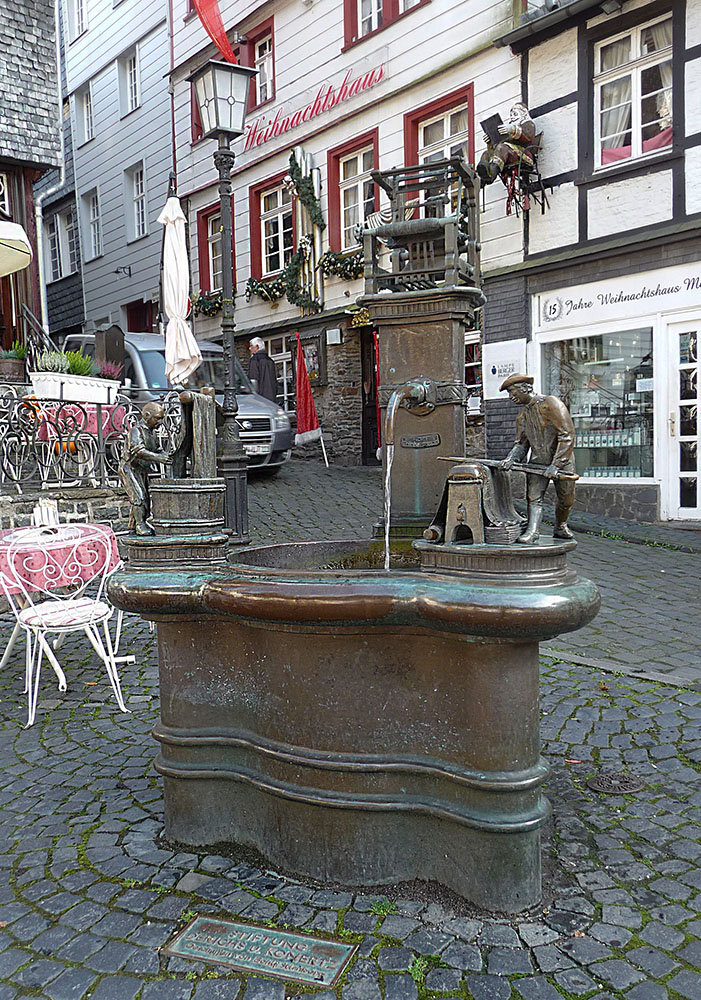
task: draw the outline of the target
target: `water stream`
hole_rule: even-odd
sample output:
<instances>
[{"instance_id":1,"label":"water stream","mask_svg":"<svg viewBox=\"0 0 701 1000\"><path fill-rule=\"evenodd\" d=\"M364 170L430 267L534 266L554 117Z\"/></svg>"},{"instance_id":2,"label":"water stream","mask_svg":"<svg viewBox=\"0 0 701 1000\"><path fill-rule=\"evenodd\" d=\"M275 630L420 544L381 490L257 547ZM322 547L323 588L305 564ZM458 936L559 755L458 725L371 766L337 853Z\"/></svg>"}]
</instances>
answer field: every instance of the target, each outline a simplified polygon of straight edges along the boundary
<instances>
[{"instance_id":1,"label":"water stream","mask_svg":"<svg viewBox=\"0 0 701 1000\"><path fill-rule=\"evenodd\" d=\"M390 565L390 529L391 507L391 475L394 456L394 443L386 443L386 468L384 482L384 518L385 540L384 563L384 569L389 571Z\"/></svg>"}]
</instances>

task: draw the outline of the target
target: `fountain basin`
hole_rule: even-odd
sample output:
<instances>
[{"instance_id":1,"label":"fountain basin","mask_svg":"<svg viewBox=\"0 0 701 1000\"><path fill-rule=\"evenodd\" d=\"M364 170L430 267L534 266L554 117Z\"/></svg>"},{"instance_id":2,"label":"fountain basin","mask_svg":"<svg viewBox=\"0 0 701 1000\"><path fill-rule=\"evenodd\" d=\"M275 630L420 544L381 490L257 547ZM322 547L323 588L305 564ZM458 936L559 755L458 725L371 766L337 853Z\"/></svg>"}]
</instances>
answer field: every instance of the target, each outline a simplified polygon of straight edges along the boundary
<instances>
[{"instance_id":1,"label":"fountain basin","mask_svg":"<svg viewBox=\"0 0 701 1000\"><path fill-rule=\"evenodd\" d=\"M551 542L536 546L437 546L420 542L397 556L389 573L382 570L383 546L364 540L262 546L238 552L235 563L219 567L121 570L111 581L113 603L157 622L162 716L153 733L162 746L155 765L164 778L166 834L194 847L226 841L254 847L279 868L322 881L371 886L418 878L436 880L482 907L515 913L540 899L540 829L549 812L540 788L548 770L539 753L538 641L583 626L598 610L597 588L567 569L566 556L574 542ZM456 568L442 565L435 550L456 550ZM517 562L528 558L530 569L518 576Z\"/></svg>"}]
</instances>

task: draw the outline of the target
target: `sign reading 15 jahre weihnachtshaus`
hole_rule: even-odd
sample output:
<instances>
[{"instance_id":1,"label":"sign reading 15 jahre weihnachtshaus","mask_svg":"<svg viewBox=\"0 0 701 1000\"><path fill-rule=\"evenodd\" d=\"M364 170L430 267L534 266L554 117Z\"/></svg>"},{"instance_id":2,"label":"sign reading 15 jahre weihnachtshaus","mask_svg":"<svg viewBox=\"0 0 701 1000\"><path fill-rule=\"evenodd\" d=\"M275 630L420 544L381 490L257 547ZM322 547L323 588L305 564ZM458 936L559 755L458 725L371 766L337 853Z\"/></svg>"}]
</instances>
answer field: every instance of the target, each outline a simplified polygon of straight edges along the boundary
<instances>
[{"instance_id":1,"label":"sign reading 15 jahre weihnachtshaus","mask_svg":"<svg viewBox=\"0 0 701 1000\"><path fill-rule=\"evenodd\" d=\"M163 949L168 954L220 964L242 971L260 974L293 982L332 987L354 954L357 946L331 940L210 917L198 916Z\"/></svg>"}]
</instances>

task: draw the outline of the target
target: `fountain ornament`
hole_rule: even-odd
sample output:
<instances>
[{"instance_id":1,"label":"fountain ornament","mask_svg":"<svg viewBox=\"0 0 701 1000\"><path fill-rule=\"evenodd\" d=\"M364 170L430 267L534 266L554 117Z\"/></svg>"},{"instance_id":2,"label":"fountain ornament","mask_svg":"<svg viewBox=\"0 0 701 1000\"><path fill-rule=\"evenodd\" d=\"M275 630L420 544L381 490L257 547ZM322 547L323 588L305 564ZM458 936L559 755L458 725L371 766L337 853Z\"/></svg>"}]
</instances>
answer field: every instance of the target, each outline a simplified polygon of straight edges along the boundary
<instances>
[{"instance_id":1,"label":"fountain ornament","mask_svg":"<svg viewBox=\"0 0 701 1000\"><path fill-rule=\"evenodd\" d=\"M313 541L235 549L230 562L138 561L113 576L111 595L116 605L157 623L161 714L153 734L161 745L155 768L163 776L166 836L193 848L225 842L258 850L276 869L320 881L375 888L414 879L434 880L483 908L515 913L536 905L541 895L540 831L550 811L541 789L549 768L540 756L538 642L585 625L598 610L598 590L566 565L575 541L558 538L516 545L523 526L510 501L507 471L465 459L447 477L431 468L432 508L424 516L425 486L413 476L414 507L398 511L404 532L414 531L419 513L429 537L402 543L393 534L390 568L385 571L382 539ZM433 441L453 425L442 370L405 380L389 393L386 450L395 432ZM437 337L441 352L451 343L453 308L477 297L456 284L406 291L400 277L391 298L405 301L413 322L421 310L406 297L413 293L433 309L441 294L450 301ZM407 477L428 450L440 471L435 447L405 447L396 439L395 465Z\"/></svg>"}]
</instances>

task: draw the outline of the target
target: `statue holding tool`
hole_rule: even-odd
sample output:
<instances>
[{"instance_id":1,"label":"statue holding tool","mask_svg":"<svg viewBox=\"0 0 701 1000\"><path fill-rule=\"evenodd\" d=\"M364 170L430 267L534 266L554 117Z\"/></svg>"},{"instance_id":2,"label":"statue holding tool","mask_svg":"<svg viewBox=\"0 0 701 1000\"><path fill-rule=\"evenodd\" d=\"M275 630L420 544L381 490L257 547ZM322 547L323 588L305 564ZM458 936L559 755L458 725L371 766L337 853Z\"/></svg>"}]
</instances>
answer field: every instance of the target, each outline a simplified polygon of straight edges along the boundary
<instances>
[{"instance_id":1,"label":"statue holding tool","mask_svg":"<svg viewBox=\"0 0 701 1000\"><path fill-rule=\"evenodd\" d=\"M564 403L555 396L544 396L533 392L533 377L523 374L513 374L500 385L500 391L508 391L510 400L522 408L516 420L515 444L499 467L505 471L515 468L527 472L528 521L525 532L518 538L518 543L527 544L538 540L543 513L543 501L549 480L553 481L557 499L553 537L570 540L573 536L567 522L574 501L576 474L573 454L575 431L572 419Z\"/></svg>"}]
</instances>

